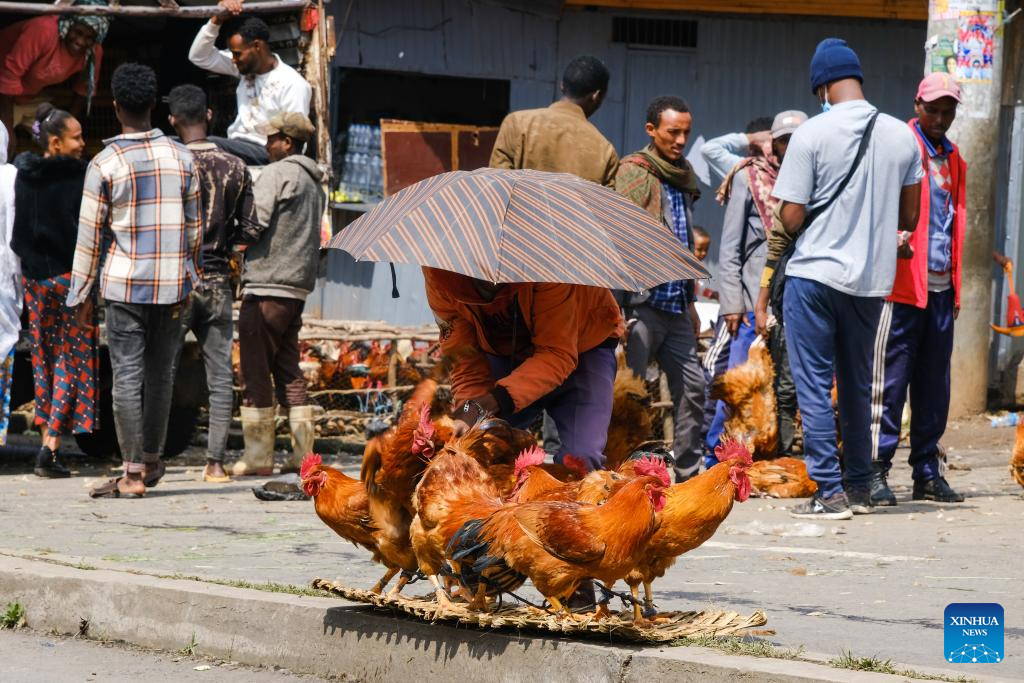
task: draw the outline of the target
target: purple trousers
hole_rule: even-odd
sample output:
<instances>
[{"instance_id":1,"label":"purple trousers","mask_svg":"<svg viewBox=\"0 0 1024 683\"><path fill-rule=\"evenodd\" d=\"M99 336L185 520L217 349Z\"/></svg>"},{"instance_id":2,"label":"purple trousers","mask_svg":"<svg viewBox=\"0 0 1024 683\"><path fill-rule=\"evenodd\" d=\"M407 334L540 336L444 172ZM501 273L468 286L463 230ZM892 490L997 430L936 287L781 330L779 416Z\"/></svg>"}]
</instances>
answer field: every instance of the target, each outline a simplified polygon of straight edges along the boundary
<instances>
[{"instance_id":1,"label":"purple trousers","mask_svg":"<svg viewBox=\"0 0 1024 683\"><path fill-rule=\"evenodd\" d=\"M559 387L511 416L502 416L515 428L527 429L544 410L554 421L562 444L554 459L560 464L565 454L571 454L585 462L590 470L603 468L605 461L604 452L612 409L613 387L617 367L614 348L598 347L579 355L577 367ZM514 368L513 359L487 354L492 374L495 381L508 376Z\"/></svg>"},{"instance_id":2,"label":"purple trousers","mask_svg":"<svg viewBox=\"0 0 1024 683\"><path fill-rule=\"evenodd\" d=\"M872 427L876 436L872 457L887 472L892 465L899 438L903 410L909 385L911 413L909 462L914 480L927 480L940 475L937 454L938 443L946 427L950 398L950 361L953 348L954 315L954 291L950 289L943 292L929 292L927 306L923 310L907 304L886 302L881 321L890 323L885 350L885 372L880 421Z\"/></svg>"}]
</instances>

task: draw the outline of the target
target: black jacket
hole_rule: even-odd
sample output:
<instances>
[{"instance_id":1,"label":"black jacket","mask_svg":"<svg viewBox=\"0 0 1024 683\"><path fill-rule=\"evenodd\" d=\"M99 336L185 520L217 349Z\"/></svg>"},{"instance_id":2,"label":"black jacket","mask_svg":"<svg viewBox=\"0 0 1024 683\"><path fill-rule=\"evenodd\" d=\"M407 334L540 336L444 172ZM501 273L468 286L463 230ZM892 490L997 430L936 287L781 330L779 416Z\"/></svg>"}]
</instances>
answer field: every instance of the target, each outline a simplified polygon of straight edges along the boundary
<instances>
[{"instance_id":1,"label":"black jacket","mask_svg":"<svg viewBox=\"0 0 1024 683\"><path fill-rule=\"evenodd\" d=\"M21 260L22 274L28 279L43 280L71 271L76 246L80 208L87 162L69 157L44 157L35 153L27 152L18 156L14 162L17 172L15 184L15 216L11 247Z\"/></svg>"}]
</instances>

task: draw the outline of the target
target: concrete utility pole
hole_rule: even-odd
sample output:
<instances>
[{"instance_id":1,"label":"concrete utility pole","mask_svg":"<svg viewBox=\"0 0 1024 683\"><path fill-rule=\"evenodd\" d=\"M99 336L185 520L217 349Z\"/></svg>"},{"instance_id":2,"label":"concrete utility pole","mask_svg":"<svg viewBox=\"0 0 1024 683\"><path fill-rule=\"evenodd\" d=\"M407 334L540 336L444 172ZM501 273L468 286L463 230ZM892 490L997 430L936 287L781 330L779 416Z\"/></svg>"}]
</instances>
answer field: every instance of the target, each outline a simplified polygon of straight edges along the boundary
<instances>
[{"instance_id":1,"label":"concrete utility pole","mask_svg":"<svg viewBox=\"0 0 1024 683\"><path fill-rule=\"evenodd\" d=\"M961 310L956 324L952 364L950 418L980 413L985 409L988 385L988 351L991 338L992 254L995 225L996 180L999 133L999 120L1003 57L1003 31L994 34L994 59L990 82L961 81L962 101L949 136L958 146L968 166L966 237L964 241L962 271ZM949 7L958 3L932 0L929 4L928 41L925 68L926 75L936 69L940 60L933 60L933 51L956 40L959 16L950 16ZM987 4L979 1L974 7ZM992 11L998 4L992 1Z\"/></svg>"}]
</instances>

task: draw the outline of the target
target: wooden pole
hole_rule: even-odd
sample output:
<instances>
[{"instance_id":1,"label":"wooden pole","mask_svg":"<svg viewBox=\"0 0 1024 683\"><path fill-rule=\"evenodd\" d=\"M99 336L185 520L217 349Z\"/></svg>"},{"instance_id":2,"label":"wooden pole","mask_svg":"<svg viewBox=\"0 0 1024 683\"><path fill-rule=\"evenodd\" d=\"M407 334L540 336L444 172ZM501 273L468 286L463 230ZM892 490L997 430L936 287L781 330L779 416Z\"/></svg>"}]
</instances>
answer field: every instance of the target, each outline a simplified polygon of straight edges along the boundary
<instances>
[{"instance_id":1,"label":"wooden pole","mask_svg":"<svg viewBox=\"0 0 1024 683\"><path fill-rule=\"evenodd\" d=\"M0 12L7 13L42 15L56 14L69 15L95 15L141 17L208 18L219 14L222 10L216 5L189 6L181 7L143 6L121 6L45 4L20 2L0 1ZM308 0L270 0L266 2L257 2L245 5L245 13L266 13L296 11L304 8L309 4Z\"/></svg>"}]
</instances>

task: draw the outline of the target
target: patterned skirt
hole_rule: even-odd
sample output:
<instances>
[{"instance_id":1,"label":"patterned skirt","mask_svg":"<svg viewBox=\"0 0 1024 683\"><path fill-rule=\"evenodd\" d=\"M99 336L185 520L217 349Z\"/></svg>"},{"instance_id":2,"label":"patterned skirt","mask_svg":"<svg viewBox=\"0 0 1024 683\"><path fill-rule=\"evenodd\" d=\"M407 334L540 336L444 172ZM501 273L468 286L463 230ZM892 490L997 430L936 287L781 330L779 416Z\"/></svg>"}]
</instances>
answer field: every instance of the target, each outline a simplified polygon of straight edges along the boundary
<instances>
[{"instance_id":1,"label":"patterned skirt","mask_svg":"<svg viewBox=\"0 0 1024 683\"><path fill-rule=\"evenodd\" d=\"M74 310L65 304L70 284L70 273L43 280L24 279L25 301L33 343L32 362L35 388L36 424L46 427L48 436L92 432L96 427L96 412L98 364L97 343L98 329L86 330L78 326Z\"/></svg>"},{"instance_id":2,"label":"patterned skirt","mask_svg":"<svg viewBox=\"0 0 1024 683\"><path fill-rule=\"evenodd\" d=\"M8 354L0 362L0 447L6 444L7 435L9 424L11 383L13 372L13 364L15 351L13 347Z\"/></svg>"}]
</instances>

